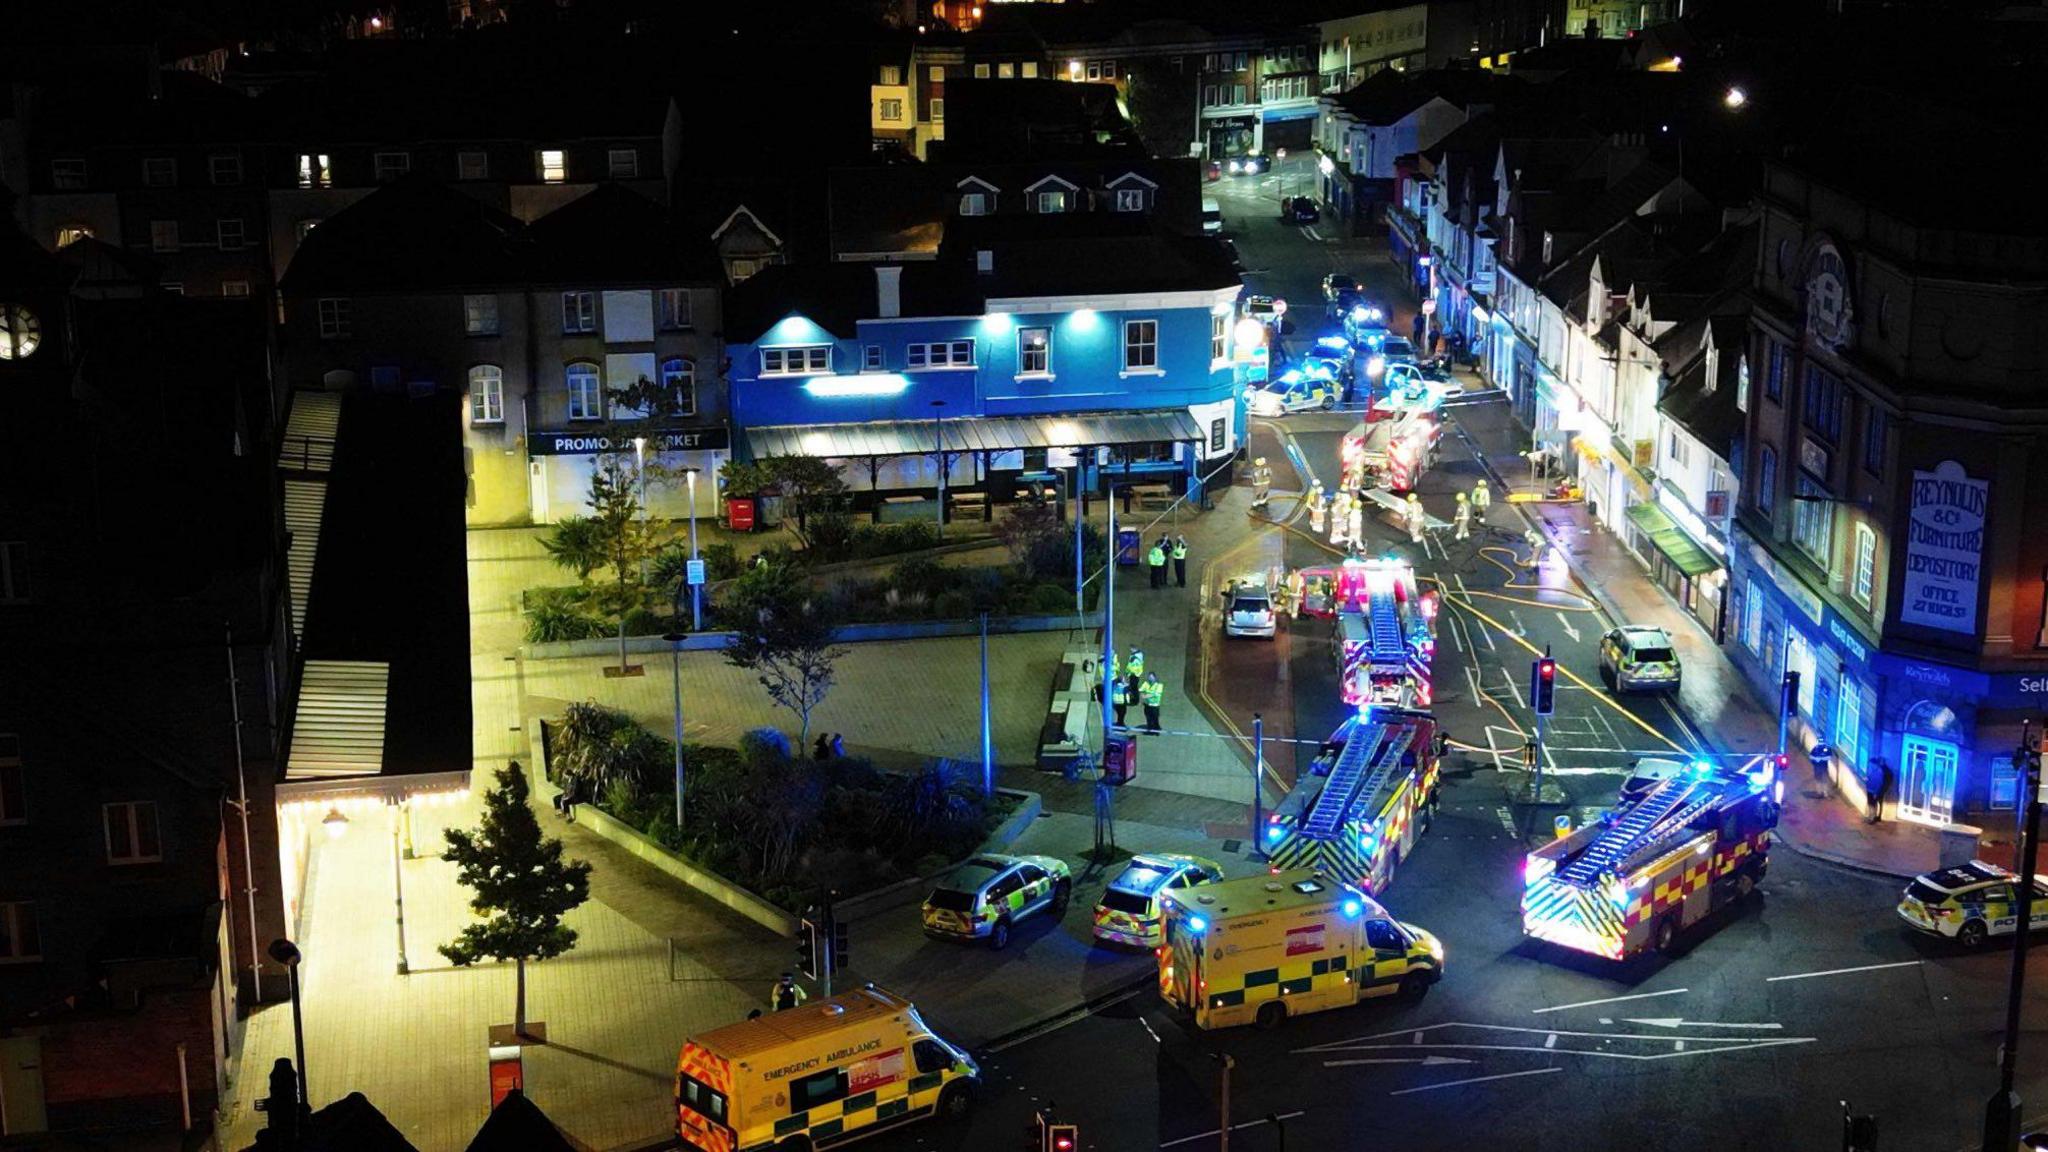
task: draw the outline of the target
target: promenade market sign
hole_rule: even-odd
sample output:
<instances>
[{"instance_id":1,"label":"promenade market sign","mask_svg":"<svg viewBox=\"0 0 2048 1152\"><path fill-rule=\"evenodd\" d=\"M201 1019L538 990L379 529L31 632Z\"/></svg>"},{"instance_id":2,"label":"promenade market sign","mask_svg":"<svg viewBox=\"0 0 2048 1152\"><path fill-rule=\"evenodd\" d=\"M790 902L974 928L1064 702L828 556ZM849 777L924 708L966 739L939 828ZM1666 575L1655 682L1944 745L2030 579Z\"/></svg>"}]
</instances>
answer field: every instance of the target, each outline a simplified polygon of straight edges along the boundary
<instances>
[{"instance_id":1,"label":"promenade market sign","mask_svg":"<svg viewBox=\"0 0 2048 1152\"><path fill-rule=\"evenodd\" d=\"M1903 603L1899 615L1901 621L1974 636L1988 502L1988 481L1971 479L1957 461L1942 461L1933 471L1914 471L1908 531Z\"/></svg>"}]
</instances>

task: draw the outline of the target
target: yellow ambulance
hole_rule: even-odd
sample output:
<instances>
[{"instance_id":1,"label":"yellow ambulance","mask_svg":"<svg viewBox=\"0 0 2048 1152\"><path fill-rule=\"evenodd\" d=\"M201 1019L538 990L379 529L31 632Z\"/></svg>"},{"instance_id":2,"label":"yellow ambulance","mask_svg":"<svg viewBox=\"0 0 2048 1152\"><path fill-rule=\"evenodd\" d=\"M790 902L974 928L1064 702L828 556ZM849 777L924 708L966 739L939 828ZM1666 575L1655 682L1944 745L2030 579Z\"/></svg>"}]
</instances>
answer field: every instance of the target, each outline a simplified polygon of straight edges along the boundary
<instances>
[{"instance_id":1,"label":"yellow ambulance","mask_svg":"<svg viewBox=\"0 0 2048 1152\"><path fill-rule=\"evenodd\" d=\"M910 1002L869 984L858 990L747 1020L689 1039L680 1053L676 1079L677 1131L684 1147L709 1152L806 1152L835 1146L929 1115L962 1116L969 1110L980 1078L979 1068L964 1050L931 1032Z\"/></svg>"},{"instance_id":2,"label":"yellow ambulance","mask_svg":"<svg viewBox=\"0 0 2048 1152\"><path fill-rule=\"evenodd\" d=\"M1206 1029L1254 1022L1267 1029L1278 1027L1287 1017L1352 1005L1366 998L1390 995L1419 1000L1443 974L1445 952L1431 933L1393 919L1370 895L1310 868L1224 881L1165 894L1166 942L1158 952L1160 990L1165 1001L1191 1014L1196 1025Z\"/></svg>"}]
</instances>

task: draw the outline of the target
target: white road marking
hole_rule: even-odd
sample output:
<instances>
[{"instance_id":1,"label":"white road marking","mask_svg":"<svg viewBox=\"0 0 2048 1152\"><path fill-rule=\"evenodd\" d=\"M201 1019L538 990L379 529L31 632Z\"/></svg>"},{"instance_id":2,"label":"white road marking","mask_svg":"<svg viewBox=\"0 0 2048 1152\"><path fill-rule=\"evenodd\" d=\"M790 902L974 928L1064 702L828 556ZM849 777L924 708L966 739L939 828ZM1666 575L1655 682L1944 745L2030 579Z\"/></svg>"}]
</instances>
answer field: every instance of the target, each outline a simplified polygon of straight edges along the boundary
<instances>
[{"instance_id":1,"label":"white road marking","mask_svg":"<svg viewBox=\"0 0 2048 1152\"><path fill-rule=\"evenodd\" d=\"M1680 988L1648 993L1579 1002L1533 1010L1533 1014L1541 1014L1583 1007L1652 998L1685 993L1690 989Z\"/></svg>"},{"instance_id":2,"label":"white road marking","mask_svg":"<svg viewBox=\"0 0 2048 1152\"><path fill-rule=\"evenodd\" d=\"M1454 614L1450 616L1448 630L1455 650L1461 654L1466 651L1459 635L1459 630L1456 625L1456 618ZM1467 664L1466 671L1469 679L1471 673L1471 667Z\"/></svg>"},{"instance_id":3,"label":"white road marking","mask_svg":"<svg viewBox=\"0 0 2048 1152\"><path fill-rule=\"evenodd\" d=\"M1419 1064L1423 1066L1462 1065L1477 1063L1474 1060L1456 1057L1432 1056L1417 1058L1372 1058L1323 1061L1323 1067L1338 1067L1368 1065L1403 1064Z\"/></svg>"},{"instance_id":4,"label":"white road marking","mask_svg":"<svg viewBox=\"0 0 2048 1152\"><path fill-rule=\"evenodd\" d=\"M1563 1067L1547 1067L1457 1080L1393 1091L1389 1095L1396 1096L1444 1088L1512 1078L1562 1072Z\"/></svg>"},{"instance_id":5,"label":"white road marking","mask_svg":"<svg viewBox=\"0 0 2048 1152\"><path fill-rule=\"evenodd\" d=\"M1298 1110L1271 1117L1252 1120L1232 1125L1230 1130L1237 1131L1263 1125L1274 1119L1285 1121L1305 1115L1305 1111ZM1221 1133L1221 1129L1215 1129L1206 1132L1161 1143L1158 1148L1164 1149L1217 1136Z\"/></svg>"},{"instance_id":6,"label":"white road marking","mask_svg":"<svg viewBox=\"0 0 2048 1152\"><path fill-rule=\"evenodd\" d=\"M1569 621L1560 610L1556 614L1561 626L1575 644L1581 640L1581 634Z\"/></svg>"},{"instance_id":7,"label":"white road marking","mask_svg":"<svg viewBox=\"0 0 2048 1152\"><path fill-rule=\"evenodd\" d=\"M1510 810L1504 806L1496 809L1497 815L1504 830L1512 837L1518 834L1514 824Z\"/></svg>"},{"instance_id":8,"label":"white road marking","mask_svg":"<svg viewBox=\"0 0 2048 1152\"><path fill-rule=\"evenodd\" d=\"M1529 705L1520 685L1512 671L1503 665L1501 670L1511 693L1515 698L1518 708L1527 709Z\"/></svg>"},{"instance_id":9,"label":"white road marking","mask_svg":"<svg viewBox=\"0 0 2048 1152\"><path fill-rule=\"evenodd\" d=\"M1525 624L1520 620L1517 612L1512 607L1507 611L1514 623L1516 635L1526 638L1528 634Z\"/></svg>"},{"instance_id":10,"label":"white road marking","mask_svg":"<svg viewBox=\"0 0 2048 1152\"><path fill-rule=\"evenodd\" d=\"M1783 1025L1779 1023L1735 1023L1686 1020L1682 1018L1622 1018L1627 1022L1647 1025L1670 1029L1681 1027L1726 1028L1772 1030L1781 1030Z\"/></svg>"},{"instance_id":11,"label":"white road marking","mask_svg":"<svg viewBox=\"0 0 2048 1152\"><path fill-rule=\"evenodd\" d=\"M1557 1042L1557 1035L1551 1032L1546 1038L1544 1046L1547 1049L1554 1049Z\"/></svg>"},{"instance_id":12,"label":"white road marking","mask_svg":"<svg viewBox=\"0 0 2048 1152\"><path fill-rule=\"evenodd\" d=\"M1392 1034L1381 1034L1294 1050L1296 1054L1317 1054L1335 1052L1403 1051L1428 1050L1529 1052L1645 1062L1818 1042L1816 1037L1704 1037L1692 1039L1691 1043L1699 1046L1670 1051L1647 1053L1606 1050L1615 1041L1671 1043L1670 1035L1660 1035L1552 1030L1501 1025L1452 1023L1429 1026L1414 1035L1446 1028L1464 1028L1545 1037L1544 1044L1522 1044L1459 1042L1394 1044L1370 1042L1389 1039ZM1552 1037L1572 1037L1599 1041L1602 1047L1583 1049L1553 1046Z\"/></svg>"},{"instance_id":13,"label":"white road marking","mask_svg":"<svg viewBox=\"0 0 2048 1152\"><path fill-rule=\"evenodd\" d=\"M1778 976L1767 978L1767 982L1777 982L1898 968L1920 966L1921 960L1853 967Z\"/></svg>"}]
</instances>

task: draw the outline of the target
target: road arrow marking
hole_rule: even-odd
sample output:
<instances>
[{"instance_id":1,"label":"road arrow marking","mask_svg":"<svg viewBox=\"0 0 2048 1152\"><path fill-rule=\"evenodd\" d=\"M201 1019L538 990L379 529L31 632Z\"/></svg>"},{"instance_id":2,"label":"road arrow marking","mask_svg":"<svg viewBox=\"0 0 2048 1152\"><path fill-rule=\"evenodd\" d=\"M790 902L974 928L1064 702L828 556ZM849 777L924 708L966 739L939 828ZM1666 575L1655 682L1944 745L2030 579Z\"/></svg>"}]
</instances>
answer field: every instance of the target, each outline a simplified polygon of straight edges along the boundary
<instances>
[{"instance_id":1,"label":"road arrow marking","mask_svg":"<svg viewBox=\"0 0 2048 1152\"><path fill-rule=\"evenodd\" d=\"M1514 609L1510 608L1508 612L1515 625L1516 632L1518 636L1526 638L1528 634L1526 627L1517 614Z\"/></svg>"},{"instance_id":2,"label":"road arrow marking","mask_svg":"<svg viewBox=\"0 0 2048 1152\"><path fill-rule=\"evenodd\" d=\"M1679 994L1687 992L1686 987L1633 995L1578 1002L1532 1010L1535 1015L1583 1007Z\"/></svg>"},{"instance_id":3,"label":"road arrow marking","mask_svg":"<svg viewBox=\"0 0 2048 1152\"><path fill-rule=\"evenodd\" d=\"M1625 1022L1641 1024L1669 1029L1675 1029L1681 1027L1695 1027L1776 1030L1782 1029L1782 1023L1733 1023L1698 1021L1691 1021L1680 1018L1623 1018Z\"/></svg>"},{"instance_id":4,"label":"road arrow marking","mask_svg":"<svg viewBox=\"0 0 2048 1152\"><path fill-rule=\"evenodd\" d=\"M1580 642L1581 634L1571 623L1560 610L1556 615L1562 627L1574 643Z\"/></svg>"},{"instance_id":5,"label":"road arrow marking","mask_svg":"<svg viewBox=\"0 0 2048 1152\"><path fill-rule=\"evenodd\" d=\"M1366 1065L1401 1064L1418 1064L1423 1066L1462 1065L1477 1063L1476 1061L1462 1058L1441 1056L1429 1056L1421 1058L1376 1058L1323 1061L1324 1067L1336 1067Z\"/></svg>"}]
</instances>

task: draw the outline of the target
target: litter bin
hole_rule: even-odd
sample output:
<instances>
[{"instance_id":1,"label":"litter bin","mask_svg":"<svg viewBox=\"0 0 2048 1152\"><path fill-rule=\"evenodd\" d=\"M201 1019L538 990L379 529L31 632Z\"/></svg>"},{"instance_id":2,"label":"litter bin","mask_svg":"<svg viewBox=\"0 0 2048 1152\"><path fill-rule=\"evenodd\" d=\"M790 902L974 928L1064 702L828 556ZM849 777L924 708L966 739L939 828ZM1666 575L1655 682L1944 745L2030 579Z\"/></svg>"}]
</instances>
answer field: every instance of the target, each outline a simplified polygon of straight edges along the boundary
<instances>
[{"instance_id":1,"label":"litter bin","mask_svg":"<svg viewBox=\"0 0 2048 1152\"><path fill-rule=\"evenodd\" d=\"M1116 560L1119 565L1128 566L1136 565L1139 561L1141 533L1139 529L1127 528L1118 528L1116 543Z\"/></svg>"}]
</instances>

